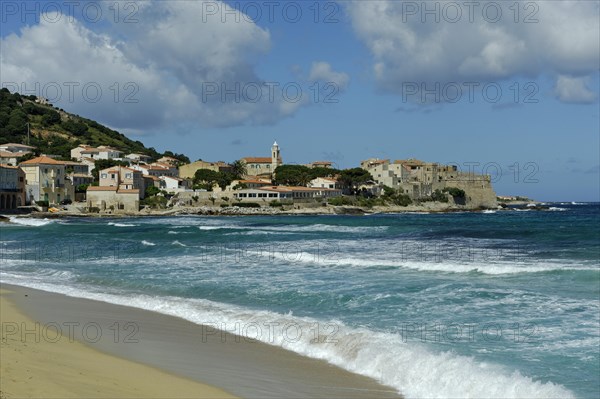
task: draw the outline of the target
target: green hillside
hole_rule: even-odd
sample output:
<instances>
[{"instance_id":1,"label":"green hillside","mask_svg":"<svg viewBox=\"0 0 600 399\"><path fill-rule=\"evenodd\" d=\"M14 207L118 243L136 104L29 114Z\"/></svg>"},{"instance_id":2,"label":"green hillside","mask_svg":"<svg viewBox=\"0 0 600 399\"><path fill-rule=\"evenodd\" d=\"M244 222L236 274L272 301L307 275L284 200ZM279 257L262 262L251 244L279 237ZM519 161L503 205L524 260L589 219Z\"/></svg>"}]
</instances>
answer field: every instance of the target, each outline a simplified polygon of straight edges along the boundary
<instances>
[{"instance_id":1,"label":"green hillside","mask_svg":"<svg viewBox=\"0 0 600 399\"><path fill-rule=\"evenodd\" d=\"M11 142L26 144L37 147L39 153L58 155L65 159L70 159L70 150L80 144L95 146L104 145L116 148L126 153L138 153L148 155L155 159L165 155L177 158L188 164L189 160L186 156L167 151L163 155L152 148L147 148L141 141L133 141L120 133L92 120L68 113L51 105L42 105L35 102L37 96L23 96L18 93L12 93L3 87L0 91L0 144ZM29 139L28 136L28 123L29 125Z\"/></svg>"}]
</instances>

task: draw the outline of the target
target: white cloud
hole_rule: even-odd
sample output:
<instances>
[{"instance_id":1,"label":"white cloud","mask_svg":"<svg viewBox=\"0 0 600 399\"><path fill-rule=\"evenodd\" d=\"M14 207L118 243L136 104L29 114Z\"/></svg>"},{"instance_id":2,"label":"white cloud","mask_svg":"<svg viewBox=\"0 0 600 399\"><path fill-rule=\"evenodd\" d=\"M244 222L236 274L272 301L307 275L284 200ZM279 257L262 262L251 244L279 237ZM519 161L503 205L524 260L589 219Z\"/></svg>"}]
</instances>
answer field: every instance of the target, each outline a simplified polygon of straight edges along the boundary
<instances>
[{"instance_id":1,"label":"white cloud","mask_svg":"<svg viewBox=\"0 0 600 399\"><path fill-rule=\"evenodd\" d=\"M333 70L330 64L326 62L321 61L319 62L313 62L309 75L308 80L313 81L320 81L330 83L334 83L340 90L344 90L347 86L350 79L348 74L341 72L337 72Z\"/></svg>"},{"instance_id":2,"label":"white cloud","mask_svg":"<svg viewBox=\"0 0 600 399\"><path fill-rule=\"evenodd\" d=\"M345 2L355 32L374 57L373 73L380 89L401 94L404 82L423 82L429 84L455 82L489 82L526 77L533 78L543 74L556 75L588 75L598 70L600 58L599 2L551 1L539 2L525 1L520 2L518 16L513 2L470 2L475 5L471 9L466 6L467 2L440 1L430 3L374 0ZM496 4L502 4L501 17L494 23ZM425 7L432 9L437 6L439 10L433 14L425 14ZM440 22L435 22L436 13Z\"/></svg>"},{"instance_id":3,"label":"white cloud","mask_svg":"<svg viewBox=\"0 0 600 399\"><path fill-rule=\"evenodd\" d=\"M22 28L18 34L12 34L0 40L2 51L1 68L3 85L12 88L12 81L29 89L38 83L41 88L53 81L63 88L62 98L54 101L56 105L84 116L97 119L116 128L143 129L159 129L166 126L176 129L176 123L190 127L234 126L248 124L272 124L298 111L304 103L288 103L279 90L265 86L265 80L256 74L255 67L260 57L269 51L271 44L270 33L246 18L236 18L234 10L221 2L208 2L221 8L218 15L207 16L203 1L162 1L158 2L138 2L135 16L136 24L112 20L113 12L105 8L106 21L85 24L69 18L40 18L39 24ZM86 102L82 97L81 87L91 83L102 88L102 98L97 102ZM68 100L66 82L78 82L73 101ZM52 96L50 91L38 90L38 94ZM221 18L221 13L230 13L224 22ZM222 90L234 90L236 94L227 94ZM113 3L101 2L102 7L108 7ZM126 97L138 103L125 102Z\"/></svg>"},{"instance_id":4,"label":"white cloud","mask_svg":"<svg viewBox=\"0 0 600 399\"><path fill-rule=\"evenodd\" d=\"M586 87L589 79L585 77L573 77L560 75L557 80L555 89L555 93L558 99L567 103L591 103L595 102L597 95Z\"/></svg>"}]
</instances>

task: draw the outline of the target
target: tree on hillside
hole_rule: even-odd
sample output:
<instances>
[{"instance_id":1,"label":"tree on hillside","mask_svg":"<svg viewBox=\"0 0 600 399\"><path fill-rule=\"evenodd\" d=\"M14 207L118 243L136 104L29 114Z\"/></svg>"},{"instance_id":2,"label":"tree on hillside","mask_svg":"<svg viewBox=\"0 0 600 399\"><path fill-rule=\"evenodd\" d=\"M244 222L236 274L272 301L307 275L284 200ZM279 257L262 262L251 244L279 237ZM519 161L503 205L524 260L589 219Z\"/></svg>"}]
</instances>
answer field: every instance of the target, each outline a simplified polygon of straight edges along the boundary
<instances>
[{"instance_id":1,"label":"tree on hillside","mask_svg":"<svg viewBox=\"0 0 600 399\"><path fill-rule=\"evenodd\" d=\"M174 158L178 160L179 162L178 166L184 164L188 164L190 163L190 159L186 156L182 154L174 153L170 151L165 151L163 155L164 156Z\"/></svg>"},{"instance_id":2,"label":"tree on hillside","mask_svg":"<svg viewBox=\"0 0 600 399\"><path fill-rule=\"evenodd\" d=\"M306 185L310 180L310 168L303 165L280 165L275 170L275 180L277 185L289 185L293 186Z\"/></svg>"},{"instance_id":3,"label":"tree on hillside","mask_svg":"<svg viewBox=\"0 0 600 399\"><path fill-rule=\"evenodd\" d=\"M245 161L241 160L237 160L231 163L232 170L231 173L232 173L235 179L243 179L247 174L247 166Z\"/></svg>"},{"instance_id":4,"label":"tree on hillside","mask_svg":"<svg viewBox=\"0 0 600 399\"><path fill-rule=\"evenodd\" d=\"M198 169L195 173L193 180L194 188L206 189L208 191L212 191L214 185L218 183L220 178L219 173L209 169Z\"/></svg>"},{"instance_id":5,"label":"tree on hillside","mask_svg":"<svg viewBox=\"0 0 600 399\"><path fill-rule=\"evenodd\" d=\"M349 191L350 193L355 194L358 186L368 181L373 179L372 175L367 171L361 168L354 168L350 169L347 169L340 171L338 181L341 187Z\"/></svg>"}]
</instances>

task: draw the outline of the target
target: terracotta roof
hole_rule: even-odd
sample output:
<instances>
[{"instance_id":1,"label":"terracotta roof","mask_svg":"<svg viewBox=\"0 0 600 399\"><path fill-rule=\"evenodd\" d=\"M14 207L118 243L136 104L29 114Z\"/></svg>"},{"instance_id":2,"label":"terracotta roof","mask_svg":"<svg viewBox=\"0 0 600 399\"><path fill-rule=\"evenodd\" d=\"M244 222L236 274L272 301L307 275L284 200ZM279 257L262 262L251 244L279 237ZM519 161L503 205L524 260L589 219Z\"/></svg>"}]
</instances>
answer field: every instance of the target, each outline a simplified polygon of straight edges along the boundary
<instances>
[{"instance_id":1,"label":"terracotta roof","mask_svg":"<svg viewBox=\"0 0 600 399\"><path fill-rule=\"evenodd\" d=\"M143 175L143 178L146 179L156 180L160 180L160 178L156 176L150 175Z\"/></svg>"},{"instance_id":2,"label":"terracotta roof","mask_svg":"<svg viewBox=\"0 0 600 399\"><path fill-rule=\"evenodd\" d=\"M102 170L100 171L102 172L119 172L119 168L123 169L124 170L135 172L140 172L134 169L123 166L113 166Z\"/></svg>"},{"instance_id":3,"label":"terracotta roof","mask_svg":"<svg viewBox=\"0 0 600 399\"><path fill-rule=\"evenodd\" d=\"M58 161L52 158L45 156L40 156L24 162L20 163L20 165L33 165L46 164L61 165L66 164L62 161Z\"/></svg>"},{"instance_id":4,"label":"terracotta roof","mask_svg":"<svg viewBox=\"0 0 600 399\"><path fill-rule=\"evenodd\" d=\"M241 159L243 160L247 163L269 163L269 165L272 161L273 160L269 157L245 157Z\"/></svg>"},{"instance_id":5,"label":"terracotta roof","mask_svg":"<svg viewBox=\"0 0 600 399\"><path fill-rule=\"evenodd\" d=\"M86 178L93 179L93 177L86 174L76 173L74 173L69 176L81 178Z\"/></svg>"},{"instance_id":6,"label":"terracotta roof","mask_svg":"<svg viewBox=\"0 0 600 399\"><path fill-rule=\"evenodd\" d=\"M135 193L139 194L139 189L121 189L117 191L118 195L120 193Z\"/></svg>"},{"instance_id":7,"label":"terracotta roof","mask_svg":"<svg viewBox=\"0 0 600 399\"><path fill-rule=\"evenodd\" d=\"M117 191L118 187L114 186L91 186L87 188L87 191Z\"/></svg>"},{"instance_id":8,"label":"terracotta roof","mask_svg":"<svg viewBox=\"0 0 600 399\"><path fill-rule=\"evenodd\" d=\"M19 153L14 153L6 151L1 151L0 149L0 157L19 157Z\"/></svg>"},{"instance_id":9,"label":"terracotta roof","mask_svg":"<svg viewBox=\"0 0 600 399\"><path fill-rule=\"evenodd\" d=\"M314 165L323 164L329 165L333 164L333 162L327 161L316 161L311 163Z\"/></svg>"},{"instance_id":10,"label":"terracotta roof","mask_svg":"<svg viewBox=\"0 0 600 399\"><path fill-rule=\"evenodd\" d=\"M0 167L14 169L18 169L18 167L17 166L13 166L6 164L0 164Z\"/></svg>"}]
</instances>

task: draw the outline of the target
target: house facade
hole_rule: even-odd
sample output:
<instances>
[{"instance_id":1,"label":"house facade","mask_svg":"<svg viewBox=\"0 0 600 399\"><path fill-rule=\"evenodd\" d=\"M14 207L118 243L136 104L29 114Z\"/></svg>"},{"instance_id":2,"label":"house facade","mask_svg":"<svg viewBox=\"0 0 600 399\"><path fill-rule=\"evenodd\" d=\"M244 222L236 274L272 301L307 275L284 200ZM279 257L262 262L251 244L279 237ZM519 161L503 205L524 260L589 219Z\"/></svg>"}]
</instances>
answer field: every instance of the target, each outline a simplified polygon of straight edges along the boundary
<instances>
[{"instance_id":1,"label":"house facade","mask_svg":"<svg viewBox=\"0 0 600 399\"><path fill-rule=\"evenodd\" d=\"M99 171L99 187L116 187L122 190L139 190L141 197L139 198L143 198L144 188L144 180L141 172L134 169L122 166L113 166Z\"/></svg>"},{"instance_id":2,"label":"house facade","mask_svg":"<svg viewBox=\"0 0 600 399\"><path fill-rule=\"evenodd\" d=\"M158 178L160 182L159 184L160 188L170 193L176 193L184 191L189 191L190 189L189 181L181 178L168 176L162 176Z\"/></svg>"},{"instance_id":3,"label":"house facade","mask_svg":"<svg viewBox=\"0 0 600 399\"><path fill-rule=\"evenodd\" d=\"M10 165L12 166L16 166L17 164L18 159L20 156L19 154L6 151L0 150L0 164Z\"/></svg>"},{"instance_id":4,"label":"house facade","mask_svg":"<svg viewBox=\"0 0 600 399\"><path fill-rule=\"evenodd\" d=\"M88 208L98 208L99 211L104 212L108 210L116 212L137 212L139 209L140 191L137 189L120 189L117 187L105 187L98 186L94 187L88 187L86 203Z\"/></svg>"},{"instance_id":5,"label":"house facade","mask_svg":"<svg viewBox=\"0 0 600 399\"><path fill-rule=\"evenodd\" d=\"M196 171L202 169L206 169L211 170L217 172L230 172L232 166L222 161L214 162L208 162L200 160L189 164L179 166L179 177L183 178L190 179L194 178Z\"/></svg>"},{"instance_id":6,"label":"house facade","mask_svg":"<svg viewBox=\"0 0 600 399\"><path fill-rule=\"evenodd\" d=\"M51 204L58 204L65 199L71 199L70 194L72 191L71 183L66 179L65 166L64 162L55 160L47 157L38 157L27 161L23 162L18 166L25 172L26 194L26 202L47 201Z\"/></svg>"},{"instance_id":7,"label":"house facade","mask_svg":"<svg viewBox=\"0 0 600 399\"><path fill-rule=\"evenodd\" d=\"M0 210L12 210L25 205L25 173L18 167L4 164L0 164Z\"/></svg>"},{"instance_id":8,"label":"house facade","mask_svg":"<svg viewBox=\"0 0 600 399\"><path fill-rule=\"evenodd\" d=\"M337 179L321 177L319 177L314 179L309 182L308 187L317 188L322 188L337 189L340 187L338 182Z\"/></svg>"}]
</instances>

